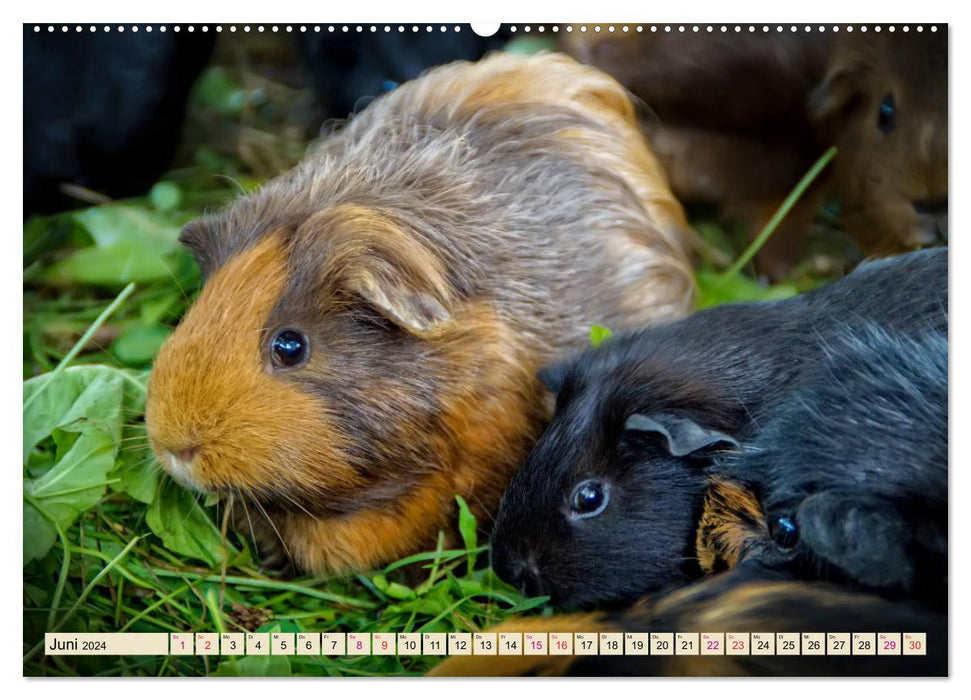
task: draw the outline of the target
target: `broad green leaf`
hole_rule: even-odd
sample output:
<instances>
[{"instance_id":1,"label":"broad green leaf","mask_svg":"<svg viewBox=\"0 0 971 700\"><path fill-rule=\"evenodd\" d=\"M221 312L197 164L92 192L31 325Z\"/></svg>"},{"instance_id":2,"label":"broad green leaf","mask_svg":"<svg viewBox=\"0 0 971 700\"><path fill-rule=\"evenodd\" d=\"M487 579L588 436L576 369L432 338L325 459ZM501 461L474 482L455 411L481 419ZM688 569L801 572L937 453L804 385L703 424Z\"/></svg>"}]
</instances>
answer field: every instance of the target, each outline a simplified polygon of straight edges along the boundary
<instances>
[{"instance_id":1,"label":"broad green leaf","mask_svg":"<svg viewBox=\"0 0 971 700\"><path fill-rule=\"evenodd\" d=\"M611 329L595 324L591 328L589 338L590 345L595 348L598 348L613 335Z\"/></svg>"},{"instance_id":2,"label":"broad green leaf","mask_svg":"<svg viewBox=\"0 0 971 700\"><path fill-rule=\"evenodd\" d=\"M56 529L37 509L25 502L23 509L23 561L25 565L31 561L43 558L55 543L57 536Z\"/></svg>"},{"instance_id":3,"label":"broad green leaf","mask_svg":"<svg viewBox=\"0 0 971 700\"><path fill-rule=\"evenodd\" d=\"M160 324L132 326L121 333L111 345L111 351L120 361L128 365L142 365L151 361L155 356L162 345L171 333L171 329Z\"/></svg>"},{"instance_id":4,"label":"broad green leaf","mask_svg":"<svg viewBox=\"0 0 971 700\"><path fill-rule=\"evenodd\" d=\"M177 252L165 254L147 242L137 242L121 240L102 247L89 247L78 250L51 266L42 276L46 282L56 285L84 284L111 287L123 285L130 282L147 283L171 277L177 264Z\"/></svg>"},{"instance_id":5,"label":"broad green leaf","mask_svg":"<svg viewBox=\"0 0 971 700\"><path fill-rule=\"evenodd\" d=\"M157 491L156 497L146 513L146 522L151 530L161 538L166 548L174 552L201 560L210 565L215 565L223 559L223 545L220 533L198 501L199 496L190 492L174 482L167 480L161 484ZM228 541L226 547L227 556L232 557L238 552Z\"/></svg>"},{"instance_id":6,"label":"broad green leaf","mask_svg":"<svg viewBox=\"0 0 971 700\"><path fill-rule=\"evenodd\" d=\"M168 219L166 215L146 209L118 203L114 203L90 208L73 214L74 220L81 225L91 237L98 248L107 248L126 242L139 245L147 250L163 254L177 250L180 246L178 239L182 228ZM160 183L156 186L165 185L171 183Z\"/></svg>"},{"instance_id":7,"label":"broad green leaf","mask_svg":"<svg viewBox=\"0 0 971 700\"><path fill-rule=\"evenodd\" d=\"M110 485L115 491L123 491L136 500L146 504L151 504L155 499L162 476L161 468L154 456L146 447L141 449L125 449L121 451L119 464L111 475L117 482Z\"/></svg>"},{"instance_id":8,"label":"broad green leaf","mask_svg":"<svg viewBox=\"0 0 971 700\"><path fill-rule=\"evenodd\" d=\"M126 391L131 395L140 393L138 381L127 371L102 365L86 365L66 368L55 375L48 373L31 378L23 384L23 458L25 464L30 453L38 443L58 430L81 432L94 425L116 442L120 439L124 418L122 409L126 404Z\"/></svg>"}]
</instances>

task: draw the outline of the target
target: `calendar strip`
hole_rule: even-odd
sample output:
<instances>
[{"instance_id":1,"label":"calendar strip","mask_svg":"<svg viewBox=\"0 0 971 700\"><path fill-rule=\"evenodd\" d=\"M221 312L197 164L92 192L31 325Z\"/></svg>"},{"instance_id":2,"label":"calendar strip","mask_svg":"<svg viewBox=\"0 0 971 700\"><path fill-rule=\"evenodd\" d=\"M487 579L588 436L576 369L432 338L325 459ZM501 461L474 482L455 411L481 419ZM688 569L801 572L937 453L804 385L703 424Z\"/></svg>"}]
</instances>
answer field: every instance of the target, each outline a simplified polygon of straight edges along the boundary
<instances>
[{"instance_id":1,"label":"calendar strip","mask_svg":"<svg viewBox=\"0 0 971 700\"><path fill-rule=\"evenodd\" d=\"M588 655L665 656L755 655L836 656L924 656L927 652L926 633L898 632L825 633L821 632L766 633L644 632L526 632L425 633L356 632L342 633L329 632L207 633L46 633L44 652L48 655L108 655L131 656L145 655L234 656L254 655L357 656L367 655L428 656Z\"/></svg>"}]
</instances>

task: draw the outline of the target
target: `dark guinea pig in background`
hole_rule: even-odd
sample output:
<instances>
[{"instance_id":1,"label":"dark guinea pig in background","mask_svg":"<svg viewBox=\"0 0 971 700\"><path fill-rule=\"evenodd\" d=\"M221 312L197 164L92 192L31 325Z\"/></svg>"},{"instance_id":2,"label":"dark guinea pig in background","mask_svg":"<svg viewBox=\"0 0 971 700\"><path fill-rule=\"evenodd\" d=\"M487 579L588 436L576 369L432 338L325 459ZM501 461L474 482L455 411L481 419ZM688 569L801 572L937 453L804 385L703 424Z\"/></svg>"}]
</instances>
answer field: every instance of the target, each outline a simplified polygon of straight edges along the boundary
<instances>
[{"instance_id":1,"label":"dark guinea pig in background","mask_svg":"<svg viewBox=\"0 0 971 700\"><path fill-rule=\"evenodd\" d=\"M947 609L948 479L948 347L946 329L905 334L868 324L852 327L827 344L824 362L781 404L753 439L740 450L720 456L714 468L718 480L733 480L753 492L765 516L757 524L734 520L720 507L704 514L699 532L699 549L734 553L732 557L804 578L826 579L898 596L913 597L932 607Z\"/></svg>"},{"instance_id":2,"label":"dark guinea pig in background","mask_svg":"<svg viewBox=\"0 0 971 700\"><path fill-rule=\"evenodd\" d=\"M629 602L644 593L689 580L702 574L695 538L715 456L734 449L755 435L787 392L825 359L829 351L856 324L868 322L899 333L947 329L947 249L932 249L864 264L849 276L801 296L782 301L733 304L708 309L678 321L615 337L602 346L542 371L541 376L557 398L553 420L509 486L497 516L492 543L493 566L500 576L532 595L550 595L555 603L568 606ZM752 510L753 519L761 517L756 503L742 500L733 507Z\"/></svg>"},{"instance_id":3,"label":"dark guinea pig in background","mask_svg":"<svg viewBox=\"0 0 971 700\"><path fill-rule=\"evenodd\" d=\"M82 25L82 31L62 32L60 23L52 34L44 24L38 33L32 24L24 25L24 214L51 212L79 205L64 187L76 185L115 199L145 193L172 163L181 135L190 89L208 61L219 36L211 24L205 33L200 25L181 24L177 33L172 25L153 25L155 31L121 31L114 23L106 33L103 25ZM313 87L324 118L344 119L399 83L415 78L428 67L459 59L474 60L503 45L510 35L504 29L490 37L479 37L465 24L458 33L449 24L447 32L388 32L300 32L275 37L281 42L294 42L301 58L303 78ZM244 37L223 33L222 42L242 42Z\"/></svg>"},{"instance_id":4,"label":"dark guinea pig in background","mask_svg":"<svg viewBox=\"0 0 971 700\"><path fill-rule=\"evenodd\" d=\"M560 53L523 57L497 52L476 63L458 62L434 69L371 102L342 129L325 137L296 168L185 228L182 239L192 250L206 279L202 293L157 356L148 389L146 420L150 443L164 468L194 489L237 497L247 508L238 528L255 530L262 552L273 551L305 571L328 572L365 569L434 546L437 533L455 523L456 493L487 524L506 485L548 419L550 406L535 372L564 349L584 346L592 323L605 322L628 328L680 316L689 311L694 282L686 253L685 216L639 131L629 94L613 79Z\"/></svg>"},{"instance_id":5,"label":"dark guinea pig in background","mask_svg":"<svg viewBox=\"0 0 971 700\"><path fill-rule=\"evenodd\" d=\"M645 102L644 130L671 178L672 189L682 202L718 204L725 218L734 219L753 232L761 228L814 161L832 144L840 149L834 161L796 205L759 255L760 271L780 278L792 263L803 258L806 230L828 196L839 202L841 222L867 256L897 252L947 241L948 75L946 27L924 27L922 32L884 25L882 32L788 31L758 33L573 33L562 37L567 52L611 74Z\"/></svg>"}]
</instances>

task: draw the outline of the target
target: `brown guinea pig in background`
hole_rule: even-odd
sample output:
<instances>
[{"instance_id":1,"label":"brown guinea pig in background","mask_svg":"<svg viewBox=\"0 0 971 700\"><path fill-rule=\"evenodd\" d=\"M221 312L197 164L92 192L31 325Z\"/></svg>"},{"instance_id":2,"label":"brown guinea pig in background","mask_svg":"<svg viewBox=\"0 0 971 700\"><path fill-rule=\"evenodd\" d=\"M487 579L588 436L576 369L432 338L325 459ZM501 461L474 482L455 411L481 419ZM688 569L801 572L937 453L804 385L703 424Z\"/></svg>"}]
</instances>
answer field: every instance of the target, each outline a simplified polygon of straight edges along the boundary
<instances>
[{"instance_id":1,"label":"brown guinea pig in background","mask_svg":"<svg viewBox=\"0 0 971 700\"><path fill-rule=\"evenodd\" d=\"M564 39L568 53L615 76L645 103L644 130L668 173L675 193L684 202L718 204L724 218L737 221L752 233L760 229L815 160L832 144L839 149L835 160L798 203L759 255L759 270L777 279L805 254L804 233L828 196L840 202L842 224L858 243L863 255L886 254L947 241L947 32L909 31L849 33L789 32L727 33L568 34Z\"/></svg>"},{"instance_id":2,"label":"brown guinea pig in background","mask_svg":"<svg viewBox=\"0 0 971 700\"><path fill-rule=\"evenodd\" d=\"M233 495L247 507L240 529L252 528L263 552L275 549L304 571L327 572L369 568L433 545L437 532L454 522L455 494L463 496L482 519L491 516L510 477L551 413L535 371L555 356L585 344L591 323L624 329L684 314L691 305L693 280L685 248L686 222L657 162L644 143L628 93L612 78L562 55L516 56L496 53L477 63L460 62L439 67L377 99L339 131L326 137L299 166L219 212L187 225L182 237L200 264L206 282L199 298L156 357L145 413L151 444L163 467L181 482L202 491Z\"/></svg>"}]
</instances>

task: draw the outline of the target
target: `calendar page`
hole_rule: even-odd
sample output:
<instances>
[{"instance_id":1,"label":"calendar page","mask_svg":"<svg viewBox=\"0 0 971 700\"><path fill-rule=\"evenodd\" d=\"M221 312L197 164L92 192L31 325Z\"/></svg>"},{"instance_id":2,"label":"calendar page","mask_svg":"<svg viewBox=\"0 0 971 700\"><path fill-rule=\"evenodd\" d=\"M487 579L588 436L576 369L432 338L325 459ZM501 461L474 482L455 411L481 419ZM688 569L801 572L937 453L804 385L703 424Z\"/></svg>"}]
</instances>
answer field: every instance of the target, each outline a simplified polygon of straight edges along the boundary
<instances>
[{"instance_id":1,"label":"calendar page","mask_svg":"<svg viewBox=\"0 0 971 700\"><path fill-rule=\"evenodd\" d=\"M948 676L948 23L643 23L27 23L23 25L23 676L289 676Z\"/></svg>"}]
</instances>

